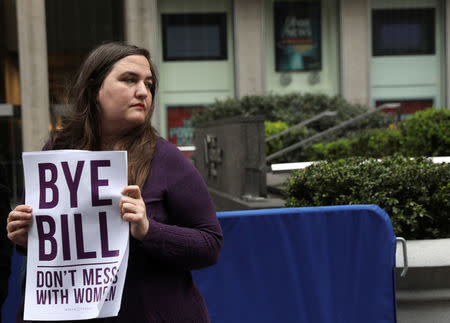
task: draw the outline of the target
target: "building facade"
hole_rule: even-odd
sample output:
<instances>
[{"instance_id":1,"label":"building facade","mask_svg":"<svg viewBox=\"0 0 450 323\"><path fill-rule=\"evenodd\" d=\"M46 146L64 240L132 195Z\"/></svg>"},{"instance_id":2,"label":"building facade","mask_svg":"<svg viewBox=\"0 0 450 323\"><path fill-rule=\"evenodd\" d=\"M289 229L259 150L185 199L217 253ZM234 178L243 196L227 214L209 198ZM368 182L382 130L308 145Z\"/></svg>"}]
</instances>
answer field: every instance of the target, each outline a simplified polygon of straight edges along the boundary
<instances>
[{"instance_id":1,"label":"building facade","mask_svg":"<svg viewBox=\"0 0 450 323\"><path fill-rule=\"evenodd\" d=\"M68 82L84 57L92 47L105 41L123 41L148 48L156 64L160 80L160 89L153 121L160 134L180 146L189 146L192 142L191 113L217 100L253 95L276 93L307 92L340 95L350 101L376 106L386 102L401 102L405 114L428 107L449 107L447 76L449 72L449 24L450 8L448 0L177 0L0 0L0 132L0 159L7 164L16 195L20 194L22 177L20 165L21 151L40 150L48 135L49 128L55 126L64 110L64 95Z\"/></svg>"}]
</instances>

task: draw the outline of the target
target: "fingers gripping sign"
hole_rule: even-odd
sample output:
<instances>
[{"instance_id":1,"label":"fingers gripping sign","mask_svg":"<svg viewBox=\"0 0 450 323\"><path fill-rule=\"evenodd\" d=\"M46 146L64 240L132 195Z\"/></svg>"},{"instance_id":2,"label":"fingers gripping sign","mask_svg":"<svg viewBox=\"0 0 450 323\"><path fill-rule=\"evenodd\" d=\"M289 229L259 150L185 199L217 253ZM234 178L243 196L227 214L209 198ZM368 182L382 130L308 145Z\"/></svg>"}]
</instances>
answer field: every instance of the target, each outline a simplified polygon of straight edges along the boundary
<instances>
[{"instance_id":1,"label":"fingers gripping sign","mask_svg":"<svg viewBox=\"0 0 450 323\"><path fill-rule=\"evenodd\" d=\"M149 226L149 222L147 217L146 210L145 202L143 201L139 187L136 185L131 185L124 188L121 193L123 196L119 204L119 209L122 219L130 223L130 232L133 237L138 240L142 241L147 233Z\"/></svg>"},{"instance_id":2,"label":"fingers gripping sign","mask_svg":"<svg viewBox=\"0 0 450 323\"><path fill-rule=\"evenodd\" d=\"M16 244L25 247L27 246L28 232L28 228L32 221L32 214L31 216L32 208L27 205L18 205L15 209L10 212L7 219L7 226L8 238Z\"/></svg>"}]
</instances>

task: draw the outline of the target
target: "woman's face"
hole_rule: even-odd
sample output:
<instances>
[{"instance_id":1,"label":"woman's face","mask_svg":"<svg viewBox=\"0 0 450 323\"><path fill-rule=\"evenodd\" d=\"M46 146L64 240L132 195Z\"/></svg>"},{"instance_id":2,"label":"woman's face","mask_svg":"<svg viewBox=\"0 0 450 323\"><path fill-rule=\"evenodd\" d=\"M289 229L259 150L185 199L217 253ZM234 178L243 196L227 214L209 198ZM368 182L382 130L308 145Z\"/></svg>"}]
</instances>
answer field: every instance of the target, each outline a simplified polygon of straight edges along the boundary
<instances>
[{"instance_id":1,"label":"woman's face","mask_svg":"<svg viewBox=\"0 0 450 323\"><path fill-rule=\"evenodd\" d=\"M100 124L102 136L112 137L120 135L144 123L146 119L146 115L150 113L152 102L152 95L150 91L153 81L150 65L146 57L139 55L132 55L124 58L115 63L112 69L103 82L98 94L97 99L100 109Z\"/></svg>"}]
</instances>

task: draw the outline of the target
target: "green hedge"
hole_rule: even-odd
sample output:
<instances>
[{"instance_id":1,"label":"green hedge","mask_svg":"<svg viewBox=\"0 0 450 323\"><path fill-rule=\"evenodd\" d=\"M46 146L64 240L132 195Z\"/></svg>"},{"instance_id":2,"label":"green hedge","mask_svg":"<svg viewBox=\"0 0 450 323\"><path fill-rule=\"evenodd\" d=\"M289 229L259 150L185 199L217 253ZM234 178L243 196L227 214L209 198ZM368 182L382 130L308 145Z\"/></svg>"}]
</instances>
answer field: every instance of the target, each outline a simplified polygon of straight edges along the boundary
<instances>
[{"instance_id":1,"label":"green hedge","mask_svg":"<svg viewBox=\"0 0 450 323\"><path fill-rule=\"evenodd\" d=\"M193 114L192 121L194 125L208 121L235 116L247 116L260 115L264 116L267 121L282 121L291 126L300 122L308 119L326 110L338 112L336 117L326 117L313 123L309 128L319 131L325 130L334 125L369 110L367 106L359 104L353 104L338 96L329 96L322 94L314 94L308 93L304 94L296 93L291 94L279 95L272 94L263 96L246 96L239 99L216 100L214 103L206 107L204 111ZM385 125L393 119L389 116L380 114L376 114L371 117L353 126L352 130L366 128L369 123L373 127Z\"/></svg>"},{"instance_id":2,"label":"green hedge","mask_svg":"<svg viewBox=\"0 0 450 323\"><path fill-rule=\"evenodd\" d=\"M265 121L265 138L267 138L289 128L289 127L285 122L279 121L275 122L269 121ZM280 150L283 148L283 143L282 138L278 137L266 143L266 154L268 155Z\"/></svg>"},{"instance_id":3,"label":"green hedge","mask_svg":"<svg viewBox=\"0 0 450 323\"><path fill-rule=\"evenodd\" d=\"M353 158L319 162L303 170L292 172L288 180L286 188L287 207L362 204L376 204L385 210L390 216L396 235L409 239L444 238L450 237L450 164L434 164L429 160L423 158L411 159L397 155L380 160L375 159Z\"/></svg>"},{"instance_id":4,"label":"green hedge","mask_svg":"<svg viewBox=\"0 0 450 323\"><path fill-rule=\"evenodd\" d=\"M306 147L304 152L306 160L332 160L355 156L372 157L377 158L391 155L398 153L407 156L445 156L450 155L450 109L429 109L418 112L408 117L394 129L387 128L363 130L353 138L346 138L331 142L322 142Z\"/></svg>"},{"instance_id":5,"label":"green hedge","mask_svg":"<svg viewBox=\"0 0 450 323\"><path fill-rule=\"evenodd\" d=\"M361 131L355 138L346 138L331 142L323 142L306 147L305 150L306 159L311 161L324 160L333 160L341 158L346 158L355 156L370 157L378 158L392 155L401 152L404 140L402 133L399 129L392 129L387 128L383 129L370 129Z\"/></svg>"},{"instance_id":6,"label":"green hedge","mask_svg":"<svg viewBox=\"0 0 450 323\"><path fill-rule=\"evenodd\" d=\"M239 99L229 99L216 102L206 107L203 112L193 113L192 120L194 126L201 123L218 119L236 116L249 116L260 115L264 116L266 121L275 122L282 121L290 127L300 122L308 119L324 111L336 111L337 115L333 117L325 117L308 125L305 129L282 137L282 146L286 147L292 144L338 124L342 122L367 111L369 107L358 104L352 104L338 96L329 96L322 94L307 94L292 93L284 95L246 96ZM331 140L344 136L349 137L353 136L362 129L382 127L387 125L392 122L392 117L384 114L375 114L351 126L338 133L333 134L331 138L325 140ZM284 161L299 161L304 159L304 155L303 151L299 150L290 154Z\"/></svg>"},{"instance_id":7,"label":"green hedge","mask_svg":"<svg viewBox=\"0 0 450 323\"><path fill-rule=\"evenodd\" d=\"M403 150L405 155L414 156L443 156L450 155L450 109L439 108L441 109L426 109L428 110L418 112L406 119L402 124L402 131L404 138L404 146Z\"/></svg>"}]
</instances>

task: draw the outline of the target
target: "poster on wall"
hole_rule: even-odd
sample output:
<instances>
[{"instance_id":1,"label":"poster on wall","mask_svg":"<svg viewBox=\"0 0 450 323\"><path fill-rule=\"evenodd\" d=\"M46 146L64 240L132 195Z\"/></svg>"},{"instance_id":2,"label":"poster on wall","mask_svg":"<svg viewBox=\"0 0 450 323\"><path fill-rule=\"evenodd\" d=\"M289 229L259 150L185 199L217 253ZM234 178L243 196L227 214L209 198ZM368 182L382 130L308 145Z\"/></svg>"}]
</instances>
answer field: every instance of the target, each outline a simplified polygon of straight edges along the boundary
<instances>
[{"instance_id":1,"label":"poster on wall","mask_svg":"<svg viewBox=\"0 0 450 323\"><path fill-rule=\"evenodd\" d=\"M167 111L168 121L168 140L172 143L178 146L189 146L193 145L193 141L194 129L191 121L191 117L194 112L203 111L203 107L194 106L188 107L182 107L178 106L176 107L169 107Z\"/></svg>"},{"instance_id":2,"label":"poster on wall","mask_svg":"<svg viewBox=\"0 0 450 323\"><path fill-rule=\"evenodd\" d=\"M295 71L319 70L322 68L321 45L321 10L320 3L312 2L274 2L274 22L275 44L275 55L276 71L282 72Z\"/></svg>"}]
</instances>

